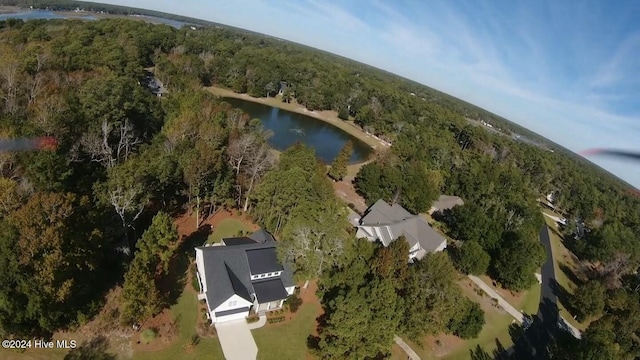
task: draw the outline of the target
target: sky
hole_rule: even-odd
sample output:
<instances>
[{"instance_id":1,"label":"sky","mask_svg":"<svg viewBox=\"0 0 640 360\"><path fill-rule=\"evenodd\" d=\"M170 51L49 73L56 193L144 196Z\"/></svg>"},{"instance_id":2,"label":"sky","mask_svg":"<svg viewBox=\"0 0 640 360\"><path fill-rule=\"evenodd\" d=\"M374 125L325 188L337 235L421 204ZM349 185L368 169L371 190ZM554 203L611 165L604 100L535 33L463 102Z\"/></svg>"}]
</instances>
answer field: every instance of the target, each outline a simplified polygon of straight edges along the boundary
<instances>
[{"instance_id":1,"label":"sky","mask_svg":"<svg viewBox=\"0 0 640 360\"><path fill-rule=\"evenodd\" d=\"M513 0L470 1L466 0L343 0L182 0L104 0L99 2L157 10L226 24L309 45L381 68L453 95L509 119L575 152L593 148L610 148L640 151L640 2L632 0L601 1ZM591 156L594 162L635 186L640 188L640 165Z\"/></svg>"}]
</instances>

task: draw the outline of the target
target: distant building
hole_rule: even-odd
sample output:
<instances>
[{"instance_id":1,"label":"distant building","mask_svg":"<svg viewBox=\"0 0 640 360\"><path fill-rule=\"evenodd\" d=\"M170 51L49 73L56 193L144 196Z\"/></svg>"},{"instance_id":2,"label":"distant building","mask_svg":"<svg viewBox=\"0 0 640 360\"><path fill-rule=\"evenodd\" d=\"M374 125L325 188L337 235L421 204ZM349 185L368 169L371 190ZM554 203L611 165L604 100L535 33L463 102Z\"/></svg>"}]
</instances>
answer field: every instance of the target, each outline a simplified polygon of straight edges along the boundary
<instances>
[{"instance_id":1,"label":"distant building","mask_svg":"<svg viewBox=\"0 0 640 360\"><path fill-rule=\"evenodd\" d=\"M438 200L433 203L428 213L431 215L436 212L440 212L442 211L451 209L456 206L460 206L464 205L464 201L460 197L456 196L441 195Z\"/></svg>"}]
</instances>

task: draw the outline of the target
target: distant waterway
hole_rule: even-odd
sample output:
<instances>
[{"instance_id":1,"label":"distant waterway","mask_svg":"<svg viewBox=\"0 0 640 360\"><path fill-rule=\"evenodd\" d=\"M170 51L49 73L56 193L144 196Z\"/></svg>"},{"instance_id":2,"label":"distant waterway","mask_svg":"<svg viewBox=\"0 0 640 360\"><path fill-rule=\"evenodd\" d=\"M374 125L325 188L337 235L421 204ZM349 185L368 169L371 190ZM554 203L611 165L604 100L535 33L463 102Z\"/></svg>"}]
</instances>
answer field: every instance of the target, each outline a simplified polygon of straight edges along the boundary
<instances>
[{"instance_id":1,"label":"distant waterway","mask_svg":"<svg viewBox=\"0 0 640 360\"><path fill-rule=\"evenodd\" d=\"M274 135L269 141L271 146L281 151L299 142L313 148L318 158L326 164L330 164L347 141L353 141L353 153L350 160L350 164L366 161L373 151L368 145L353 136L334 126L321 120L311 117L262 104L235 98L224 98L224 101L244 111L252 118L260 119L264 128L272 131Z\"/></svg>"},{"instance_id":2,"label":"distant waterway","mask_svg":"<svg viewBox=\"0 0 640 360\"><path fill-rule=\"evenodd\" d=\"M43 19L47 20L54 19L69 19L92 20L96 20L100 19L91 13L79 13L71 15L66 15L63 13L46 10L26 10L28 11L23 11L11 13L4 13L0 14L0 20L6 20L10 18L15 18L24 20ZM128 16L120 15L111 15L115 17L120 17L138 19L153 23L162 23L176 28L180 28L185 25L190 25L180 21L156 17L151 16L137 15ZM105 16L109 16L107 13Z\"/></svg>"}]
</instances>

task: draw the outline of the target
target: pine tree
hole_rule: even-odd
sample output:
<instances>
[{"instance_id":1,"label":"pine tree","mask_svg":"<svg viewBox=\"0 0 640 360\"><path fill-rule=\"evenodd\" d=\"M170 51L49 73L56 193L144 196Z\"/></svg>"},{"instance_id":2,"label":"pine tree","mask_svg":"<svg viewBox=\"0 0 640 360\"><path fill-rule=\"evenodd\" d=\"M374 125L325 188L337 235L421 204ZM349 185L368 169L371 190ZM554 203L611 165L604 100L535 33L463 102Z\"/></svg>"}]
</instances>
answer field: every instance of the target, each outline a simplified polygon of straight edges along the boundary
<instances>
[{"instance_id":1,"label":"pine tree","mask_svg":"<svg viewBox=\"0 0 640 360\"><path fill-rule=\"evenodd\" d=\"M328 173L330 177L337 181L342 180L347 174L347 166L352 154L353 149L353 145L351 141L347 141L344 146L338 154L334 160Z\"/></svg>"}]
</instances>

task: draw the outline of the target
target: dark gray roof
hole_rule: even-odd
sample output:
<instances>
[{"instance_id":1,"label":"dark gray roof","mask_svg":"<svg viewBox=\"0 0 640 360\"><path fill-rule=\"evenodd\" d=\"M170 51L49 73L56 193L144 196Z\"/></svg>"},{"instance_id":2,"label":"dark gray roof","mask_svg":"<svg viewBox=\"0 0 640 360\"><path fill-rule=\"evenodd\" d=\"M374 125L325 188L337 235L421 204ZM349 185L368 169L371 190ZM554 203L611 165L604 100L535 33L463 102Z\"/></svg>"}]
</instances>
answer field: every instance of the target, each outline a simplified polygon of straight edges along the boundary
<instances>
[{"instance_id":1,"label":"dark gray roof","mask_svg":"<svg viewBox=\"0 0 640 360\"><path fill-rule=\"evenodd\" d=\"M279 271L283 271L283 267L278 260L275 247L270 247L266 248L251 250L247 250L246 253L250 269L253 275Z\"/></svg>"},{"instance_id":2,"label":"dark gray roof","mask_svg":"<svg viewBox=\"0 0 640 360\"><path fill-rule=\"evenodd\" d=\"M275 242L274 238L270 233L263 229L261 229L248 236L256 242L261 243L271 242Z\"/></svg>"},{"instance_id":3,"label":"dark gray roof","mask_svg":"<svg viewBox=\"0 0 640 360\"><path fill-rule=\"evenodd\" d=\"M204 270L206 274L206 278L207 298L209 302L209 306L212 310L226 301L238 291L245 295L253 292L250 276L251 274L246 254L246 250L260 248L267 246L274 246L273 244L269 245L254 243L249 244L230 246L215 246L199 247L203 253ZM242 291L243 286L246 291Z\"/></svg>"},{"instance_id":4,"label":"dark gray roof","mask_svg":"<svg viewBox=\"0 0 640 360\"><path fill-rule=\"evenodd\" d=\"M259 303L264 303L279 300L286 299L288 295L283 285L282 281L278 278L273 279L262 281L252 283L255 290L256 297Z\"/></svg>"},{"instance_id":5,"label":"dark gray roof","mask_svg":"<svg viewBox=\"0 0 640 360\"><path fill-rule=\"evenodd\" d=\"M233 238L223 238L222 241L226 246L243 245L250 244L254 244L257 242L247 237L235 237Z\"/></svg>"},{"instance_id":6,"label":"dark gray roof","mask_svg":"<svg viewBox=\"0 0 640 360\"><path fill-rule=\"evenodd\" d=\"M433 251L439 247L446 239L438 233L421 217L410 213L399 205L395 204L392 206L382 200L379 200L369 208L360 222L361 225L377 227L380 233L380 240L386 246L403 234L411 247L419 242L421 248L427 251Z\"/></svg>"},{"instance_id":7,"label":"dark gray roof","mask_svg":"<svg viewBox=\"0 0 640 360\"><path fill-rule=\"evenodd\" d=\"M207 297L210 309L214 309L226 301L235 294L252 302L250 295L256 292L251 281L252 268L256 267L265 273L283 270L281 284L286 287L294 286L291 268L287 266L283 266L278 262L275 249L278 242L257 243L252 241L251 243L241 244L230 246L216 246L196 247L203 252L204 269L206 276Z\"/></svg>"},{"instance_id":8,"label":"dark gray roof","mask_svg":"<svg viewBox=\"0 0 640 360\"><path fill-rule=\"evenodd\" d=\"M285 263L284 265L283 263L283 272L282 272L280 277L284 286L284 287L288 287L295 286L295 283L293 279L293 271L289 264Z\"/></svg>"},{"instance_id":9,"label":"dark gray roof","mask_svg":"<svg viewBox=\"0 0 640 360\"><path fill-rule=\"evenodd\" d=\"M242 282L234 272L225 263L225 265L234 294L239 296L246 300L251 302L251 296L247 287Z\"/></svg>"}]
</instances>

